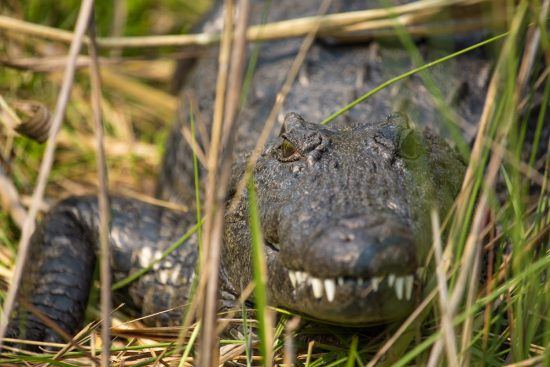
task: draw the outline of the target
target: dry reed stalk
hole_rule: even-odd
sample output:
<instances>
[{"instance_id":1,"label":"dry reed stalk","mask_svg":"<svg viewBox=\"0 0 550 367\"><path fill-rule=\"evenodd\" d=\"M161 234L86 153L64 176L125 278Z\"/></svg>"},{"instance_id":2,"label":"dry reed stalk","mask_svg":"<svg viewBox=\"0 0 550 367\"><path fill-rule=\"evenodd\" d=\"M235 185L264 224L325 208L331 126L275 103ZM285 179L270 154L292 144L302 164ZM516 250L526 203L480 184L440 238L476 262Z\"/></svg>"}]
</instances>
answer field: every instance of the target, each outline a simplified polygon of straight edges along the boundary
<instances>
[{"instance_id":1,"label":"dry reed stalk","mask_svg":"<svg viewBox=\"0 0 550 367\"><path fill-rule=\"evenodd\" d=\"M11 151L13 146L14 136L16 133L15 129L21 124L21 120L17 114L5 100L0 94L0 121L4 124L7 129L6 134L6 142L4 146L0 152L0 158L4 157L8 157Z\"/></svg>"},{"instance_id":2,"label":"dry reed stalk","mask_svg":"<svg viewBox=\"0 0 550 367\"><path fill-rule=\"evenodd\" d=\"M21 124L21 120L17 114L14 110L0 94L0 120L5 126L9 132L14 132L17 126Z\"/></svg>"},{"instance_id":3,"label":"dry reed stalk","mask_svg":"<svg viewBox=\"0 0 550 367\"><path fill-rule=\"evenodd\" d=\"M284 357L283 361L285 366L294 366L296 362L296 349L294 341L293 333L297 330L300 324L301 320L299 316L295 316L286 324L285 328L284 351Z\"/></svg>"},{"instance_id":4,"label":"dry reed stalk","mask_svg":"<svg viewBox=\"0 0 550 367\"><path fill-rule=\"evenodd\" d=\"M242 312L242 310L238 308L224 312L224 318L218 320L217 335L223 332L229 324L231 322L238 321L242 322L243 320L242 318L238 319L233 319L237 313ZM238 304L243 305L245 302L251 295L254 290L255 286L253 281L247 285L241 293L238 300ZM258 320L252 319L246 321L250 324L257 323Z\"/></svg>"},{"instance_id":5,"label":"dry reed stalk","mask_svg":"<svg viewBox=\"0 0 550 367\"><path fill-rule=\"evenodd\" d=\"M28 70L36 72L51 72L63 70L67 63L67 56L49 56L47 57L29 57L13 59L9 58L4 58L0 59L0 65L20 70ZM88 67L90 63L89 57L85 56L78 56L76 63L76 68ZM115 64L119 63L119 60L100 58L100 64Z\"/></svg>"},{"instance_id":6,"label":"dry reed stalk","mask_svg":"<svg viewBox=\"0 0 550 367\"><path fill-rule=\"evenodd\" d=\"M541 31L540 27L533 27L528 30L524 53L519 71L518 73L516 91L520 97L523 96L526 87L534 65L538 51L541 45L540 43ZM544 24L543 21L548 15L550 0L544 0L541 6L539 18L540 24Z\"/></svg>"},{"instance_id":7,"label":"dry reed stalk","mask_svg":"<svg viewBox=\"0 0 550 367\"><path fill-rule=\"evenodd\" d=\"M425 18L438 13L440 9L429 8L413 13L407 13L387 18L370 20L364 21L347 26L342 27L339 32L343 34L350 33L352 34L356 32L363 32L371 30L380 30L389 28L393 28L397 25L401 26L405 28L409 26L423 22Z\"/></svg>"},{"instance_id":8,"label":"dry reed stalk","mask_svg":"<svg viewBox=\"0 0 550 367\"><path fill-rule=\"evenodd\" d=\"M29 340L18 339L12 338L5 338L4 341L9 343L16 344L21 344L37 346L45 347L58 348L62 348L66 346L66 344L60 343L48 342Z\"/></svg>"},{"instance_id":9,"label":"dry reed stalk","mask_svg":"<svg viewBox=\"0 0 550 367\"><path fill-rule=\"evenodd\" d=\"M499 151L503 156L504 160L520 172L526 177L530 179L533 183L537 184L544 191L549 191L550 189L549 187L544 187L544 183L545 179L544 175L539 172L536 168L532 167L527 163L520 160L511 152L500 144L493 141L490 148L494 151Z\"/></svg>"},{"instance_id":10,"label":"dry reed stalk","mask_svg":"<svg viewBox=\"0 0 550 367\"><path fill-rule=\"evenodd\" d=\"M7 211L14 222L20 229L23 225L27 214L26 210L21 203L21 201L17 190L11 179L9 177L4 171L0 164L0 202L3 208Z\"/></svg>"},{"instance_id":11,"label":"dry reed stalk","mask_svg":"<svg viewBox=\"0 0 550 367\"><path fill-rule=\"evenodd\" d=\"M61 127L62 121L70 95L70 92L74 77L76 59L81 49L84 34L88 25L94 2L93 0L83 0L79 13L75 28L75 36L71 44L69 53L70 58L66 68L62 86L59 95L52 121L49 137L40 169L36 186L33 195L33 199L23 226L14 273L4 304L0 327L0 348L2 345L10 314L11 314L17 292L23 273L23 268L26 261L29 249L30 237L34 230L36 217L38 209L43 197L47 181L53 162L57 139L57 135Z\"/></svg>"},{"instance_id":12,"label":"dry reed stalk","mask_svg":"<svg viewBox=\"0 0 550 367\"><path fill-rule=\"evenodd\" d=\"M93 333L96 323L90 323L78 332L77 335L72 338L73 341L78 341L84 337L87 333ZM66 353L74 349L74 345L70 342L64 345L61 345L61 349L57 352L53 358L54 360L58 360L62 358ZM96 362L97 360L95 354L95 348L91 347L90 350L90 355ZM51 363L46 363L43 367L48 367ZM93 337L89 340L93 341L94 339Z\"/></svg>"},{"instance_id":13,"label":"dry reed stalk","mask_svg":"<svg viewBox=\"0 0 550 367\"><path fill-rule=\"evenodd\" d=\"M114 9L113 14L112 23L110 31L110 37L119 37L123 35L127 20L128 16L128 10L127 1L114 0L113 5ZM123 49L115 48L110 51L110 57L116 57L121 55Z\"/></svg>"},{"instance_id":14,"label":"dry reed stalk","mask_svg":"<svg viewBox=\"0 0 550 367\"><path fill-rule=\"evenodd\" d=\"M435 35L452 35L486 29L494 25L493 20L482 18L470 18L458 22L450 21L446 22L435 19L433 21L421 24L413 24L403 25L404 30L412 37L431 37ZM335 39L349 42L354 41L363 41L396 37L395 27L381 28L372 28L371 22L364 22L353 27L349 27L340 32L333 31L327 36ZM503 17L499 22L505 22ZM378 23L381 27L384 23Z\"/></svg>"},{"instance_id":15,"label":"dry reed stalk","mask_svg":"<svg viewBox=\"0 0 550 367\"><path fill-rule=\"evenodd\" d=\"M140 193L124 187L120 187L112 190L113 193L117 193L127 197L133 198L143 202L177 211L184 212L188 212L189 208L181 204L171 202L164 200L145 194Z\"/></svg>"},{"instance_id":16,"label":"dry reed stalk","mask_svg":"<svg viewBox=\"0 0 550 367\"><path fill-rule=\"evenodd\" d=\"M211 144L208 154L208 176L206 204L207 222L210 214L212 221L209 227L205 224L205 232L204 242L207 246L207 260L205 267L201 267L203 273L208 273L206 292L206 301L203 310L203 320L201 354L201 365L210 366L217 364L212 356L205 357L205 351L212 351L217 337L216 324L216 315L221 242L223 241L223 218L226 193L230 180L234 141L236 133L235 117L238 111L245 63L246 47L246 28L248 24L250 5L248 0L240 0L238 6L239 17L236 25L235 34L233 38L233 4L231 0L226 2L224 30L224 38L220 52L219 70L214 111L214 117ZM230 44L234 37L234 44Z\"/></svg>"},{"instance_id":17,"label":"dry reed stalk","mask_svg":"<svg viewBox=\"0 0 550 367\"><path fill-rule=\"evenodd\" d=\"M332 14L320 17L306 17L270 23L263 25L254 25L247 29L247 41L262 41L304 36L319 27L319 34L330 36L334 32L341 32L340 28L383 18L391 18L395 16L431 11L439 13L444 13L452 7L467 7L489 3L491 0L422 0L393 7ZM180 46L208 46L218 43L221 38L220 34L214 33L203 33L199 34L106 38L98 38L98 46L102 48L139 48ZM48 39L67 43L71 41L74 36L71 32L31 23L0 15L0 28L15 32L24 33ZM89 43L87 37L84 42Z\"/></svg>"},{"instance_id":18,"label":"dry reed stalk","mask_svg":"<svg viewBox=\"0 0 550 367\"><path fill-rule=\"evenodd\" d=\"M177 98L172 95L155 88L151 87L132 78L106 70L102 70L101 73L103 84L107 87L116 89L153 110L158 111L159 115L167 121L170 121L173 117L177 110Z\"/></svg>"},{"instance_id":19,"label":"dry reed stalk","mask_svg":"<svg viewBox=\"0 0 550 367\"><path fill-rule=\"evenodd\" d=\"M22 349L14 347L8 346L10 345L7 345L3 346L3 351L4 349L11 352L15 354L26 355L35 356L39 354L37 353L29 352L29 351ZM18 342L21 340L17 339L13 339L17 342ZM10 366L10 367L15 365L7 365Z\"/></svg>"},{"instance_id":20,"label":"dry reed stalk","mask_svg":"<svg viewBox=\"0 0 550 367\"><path fill-rule=\"evenodd\" d=\"M478 291L479 276L481 264L481 246L478 246L476 255L474 253L474 262L472 266L472 273L469 280L468 291L465 308L465 312L467 315L462 332L461 349L459 363L460 366L470 366L471 343L474 323L474 318L473 307ZM480 234L481 239L485 238L485 235ZM489 230L494 227L489 226L487 229Z\"/></svg>"},{"instance_id":21,"label":"dry reed stalk","mask_svg":"<svg viewBox=\"0 0 550 367\"><path fill-rule=\"evenodd\" d=\"M101 362L104 367L108 367L110 363L110 357L111 335L110 337L112 303L111 296L111 256L109 244L110 222L110 201L108 195L108 176L104 144L103 120L101 102L101 81L96 40L94 12L91 14L88 29L90 41L88 46L90 57L91 102L96 142L96 154L99 186L98 197L99 216L100 280L101 285L100 298L101 314L102 322L101 326L102 350Z\"/></svg>"},{"instance_id":22,"label":"dry reed stalk","mask_svg":"<svg viewBox=\"0 0 550 367\"><path fill-rule=\"evenodd\" d=\"M307 353L306 357L305 366L309 366L315 342L314 340L313 340L308 343Z\"/></svg>"},{"instance_id":23,"label":"dry reed stalk","mask_svg":"<svg viewBox=\"0 0 550 367\"><path fill-rule=\"evenodd\" d=\"M507 364L503 367L528 367L535 366L539 367L543 365L542 363L544 359L544 355L540 355L538 356L532 357L519 362L508 364Z\"/></svg>"},{"instance_id":24,"label":"dry reed stalk","mask_svg":"<svg viewBox=\"0 0 550 367\"><path fill-rule=\"evenodd\" d=\"M189 146L192 147L193 153L197 158L198 162L200 163L203 168L207 168L207 159L206 155L199 145L195 137L191 133L190 129L183 125L181 129L181 134L184 139Z\"/></svg>"},{"instance_id":25,"label":"dry reed stalk","mask_svg":"<svg viewBox=\"0 0 550 367\"><path fill-rule=\"evenodd\" d=\"M447 362L450 367L458 367L458 362L457 351L455 342L456 338L453 327L452 315L447 307L449 301L447 285L447 279L444 261L442 253L441 232L439 217L436 211L432 210L431 214L433 245L434 254L436 269L436 276L439 293L440 306L441 310L441 327L447 353Z\"/></svg>"},{"instance_id":26,"label":"dry reed stalk","mask_svg":"<svg viewBox=\"0 0 550 367\"><path fill-rule=\"evenodd\" d=\"M104 137L106 154L112 157L127 157L129 153L134 156L139 157L141 161L150 165L155 165L159 159L159 153L157 148L151 143L136 141L125 141L120 138L115 138L107 136ZM60 146L65 146L69 147L74 145L74 141L78 141L81 146L87 149L93 149L95 145L95 140L92 135L73 132L61 131L58 136L58 141Z\"/></svg>"},{"instance_id":27,"label":"dry reed stalk","mask_svg":"<svg viewBox=\"0 0 550 367\"><path fill-rule=\"evenodd\" d=\"M223 367L228 362L242 355L245 351L246 345L242 344L230 344L223 346L220 350L220 359L218 365L218 366Z\"/></svg>"},{"instance_id":28,"label":"dry reed stalk","mask_svg":"<svg viewBox=\"0 0 550 367\"><path fill-rule=\"evenodd\" d=\"M210 141L211 146L208 152L208 162L207 183L205 203L204 241L203 252L200 257L200 268L202 272L199 283L199 289L204 289L204 302L200 310L201 326L199 365L203 367L212 367L218 365L218 356L214 356L218 349L216 330L218 281L218 273L220 258L220 247L222 239L221 229L223 224L223 209L219 205L223 206L223 198L218 198L218 165L221 148L221 136L223 128L223 116L229 67L233 28L233 0L226 0L222 41L219 53L218 72L216 87L211 137Z\"/></svg>"},{"instance_id":29,"label":"dry reed stalk","mask_svg":"<svg viewBox=\"0 0 550 367\"><path fill-rule=\"evenodd\" d=\"M241 94L243 77L246 61L247 48L246 32L249 21L250 9L250 4L249 0L239 0L238 7L239 18L235 26L234 46L232 47L231 60L228 81L228 88L225 103L222 144L227 155L232 153L236 131L237 129L234 127L235 119L239 111L239 102L241 98ZM222 169L226 171L230 174L231 169L222 165Z\"/></svg>"},{"instance_id":30,"label":"dry reed stalk","mask_svg":"<svg viewBox=\"0 0 550 367\"><path fill-rule=\"evenodd\" d=\"M488 257L486 274L488 274L488 278L486 282L485 291L485 295L490 295L495 287L496 282L494 274L494 268L495 250L493 245L489 250L489 255ZM491 319L492 305L489 301L485 307L483 319L484 326L483 324L482 346L481 350L484 354L486 352L488 345L490 325ZM496 245L495 237L493 240ZM484 249L487 250L487 247Z\"/></svg>"},{"instance_id":31,"label":"dry reed stalk","mask_svg":"<svg viewBox=\"0 0 550 367\"><path fill-rule=\"evenodd\" d=\"M170 82L174 76L173 70L175 66L175 61L205 56L206 50L198 51L189 50L185 52L157 55L152 55L148 58L140 57L109 58L99 57L99 63L103 68L115 73L134 75L139 75L139 79L144 79L165 82ZM0 65L20 70L39 72L56 72L62 70L67 63L67 56L42 56L40 57L0 58ZM90 64L90 57L82 55L77 58L76 68L87 68Z\"/></svg>"}]
</instances>

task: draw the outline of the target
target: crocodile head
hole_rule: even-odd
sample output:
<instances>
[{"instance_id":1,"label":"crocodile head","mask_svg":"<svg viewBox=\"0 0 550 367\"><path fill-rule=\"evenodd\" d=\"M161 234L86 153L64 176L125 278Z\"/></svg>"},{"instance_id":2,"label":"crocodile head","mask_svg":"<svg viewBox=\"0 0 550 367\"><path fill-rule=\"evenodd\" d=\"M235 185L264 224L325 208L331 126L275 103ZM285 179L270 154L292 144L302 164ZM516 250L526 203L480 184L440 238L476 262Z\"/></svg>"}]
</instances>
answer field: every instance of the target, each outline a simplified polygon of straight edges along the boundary
<instances>
[{"instance_id":1,"label":"crocodile head","mask_svg":"<svg viewBox=\"0 0 550 367\"><path fill-rule=\"evenodd\" d=\"M280 135L266 147L255 167L254 176L268 268L268 287L271 303L328 323L355 325L382 323L407 316L414 305L414 294L419 285L417 275L431 246L430 212L433 207L443 215L451 206L462 182L465 166L457 152L428 130L420 131L410 127L405 117L393 115L381 123L332 129L304 121L299 115L291 113L286 116ZM237 209L226 214L225 237L223 260L226 279L237 289L246 285L251 279L250 239L247 222L247 200L245 196Z\"/></svg>"}]
</instances>

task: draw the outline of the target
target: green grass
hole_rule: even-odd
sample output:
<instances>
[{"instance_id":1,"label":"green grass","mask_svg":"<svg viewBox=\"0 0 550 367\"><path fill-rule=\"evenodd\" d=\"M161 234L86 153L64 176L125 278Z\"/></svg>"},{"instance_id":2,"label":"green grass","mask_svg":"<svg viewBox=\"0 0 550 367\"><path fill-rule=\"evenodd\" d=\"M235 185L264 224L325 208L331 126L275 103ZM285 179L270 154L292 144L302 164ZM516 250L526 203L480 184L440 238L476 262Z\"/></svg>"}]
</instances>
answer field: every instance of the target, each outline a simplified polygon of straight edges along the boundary
<instances>
[{"instance_id":1,"label":"green grass","mask_svg":"<svg viewBox=\"0 0 550 367\"><path fill-rule=\"evenodd\" d=\"M491 43L498 56L495 69L498 91L490 105L484 141L470 163L473 178L446 226L446 251L451 260L447 271L449 294L468 282L453 319L459 357L463 363L471 365L496 366L524 361L526 365L550 365L550 274L548 170L550 163L548 154L542 159L535 154L539 146L548 148L548 142L541 139L541 130L549 123L547 108L550 104L550 77L545 78L535 94L535 76L529 79L520 97L517 86L519 70L530 24L541 27L540 49L548 56L550 52L546 18L539 25L535 9L542 1L506 2L514 19L513 27L481 43ZM294 315L267 307L260 221L254 203L254 191L249 188L251 203L249 216L253 239L256 320L243 317L244 330L259 330L259 344L246 342L241 362L248 365L258 365L257 357L272 351L276 363L280 363L284 352L285 335L290 332L296 348L298 364L312 366L344 366L367 365L398 328L400 324L389 325L373 336L368 331L335 329L321 325L308 324L302 329L286 331ZM128 111L137 103L132 97L118 94L116 90L109 90L105 98L114 113L106 114L108 135L118 141L133 139L145 143L157 152L156 158L111 156L109 166L112 181L136 191L152 194L157 165L170 122L154 111L143 114ZM48 187L48 197L55 199L72 190L93 190L95 186L95 158L93 148L81 143L80 137L92 134L86 72L80 72L64 126L67 137L62 141ZM441 313L436 296L426 309L396 341L378 364L390 366L425 365L429 359L435 345L441 338ZM167 15L173 32L186 31L205 7L198 2L170 0L158 1L129 1L127 35L153 34L159 14ZM2 69L0 73L0 94L7 97L38 99L52 106L60 81L51 75ZM486 200L486 211L498 236L491 248L482 253L494 262L483 261L479 263L480 280L460 277L465 261L469 261L467 244L482 197ZM79 1L69 1L55 7L45 0L26 0L24 6L0 5L23 19L70 29L74 23ZM141 346L121 337L111 352L141 353L140 365L149 365L160 358L174 358L182 367L186 356L193 356L199 327L194 325L181 350L173 343L158 343ZM10 164L10 173L20 193L29 195L32 191L43 150L42 146L17 136ZM389 80L323 121L327 123L359 103L367 103L372 94L417 72L426 72L422 76L438 101L437 87L429 79L430 68L481 45L476 45L431 62L423 62L409 36L398 28L398 37L415 61L415 69ZM0 267L8 269L20 234L5 212L0 212L0 254ZM52 354L1 356L0 363L49 363L60 366L78 366L87 361L79 351L68 352L64 361L55 361ZM498 166L499 184L488 185L488 167L495 154L493 142L505 148L506 153ZM107 2L98 2L100 34L106 35L110 25L112 10ZM139 79L140 83L168 91L169 81ZM525 167L539 169L538 179L531 180L525 176ZM196 198L200 198L197 157L193 157L195 170ZM277 311L279 318L271 331L266 314ZM528 133L527 119L529 112L536 122L534 134ZM540 76L545 66L538 57L532 69ZM526 102L524 115L517 114L517 106L525 96ZM436 285L435 279L427 279L425 297ZM6 131L0 127L0 150L7 141ZM455 135L462 151L469 154L469 148ZM449 365L443 350L438 365ZM222 340L222 345L244 343L239 340ZM9 45L0 43L0 52L8 52ZM156 358L147 352L146 348L156 348ZM199 234L201 213L199 205L197 215ZM309 341L314 341L312 353L308 353ZM444 114L447 106L436 103ZM26 44L30 50L42 44ZM247 315L248 306L243 305L242 315ZM167 51L161 50L159 55L168 57ZM541 108L535 108L536 94ZM133 50L126 55L136 55L139 51Z\"/></svg>"},{"instance_id":2,"label":"green grass","mask_svg":"<svg viewBox=\"0 0 550 367\"><path fill-rule=\"evenodd\" d=\"M268 307L267 288L267 272L264 247L263 236L262 232L253 180L251 179L248 185L249 215L249 225L251 232L251 242L253 265L254 270L253 275L255 290L254 288L256 314L259 324L259 337L261 341L261 346L260 350L261 354L264 358L263 364L268 365L272 364L267 360L271 360L272 350L271 344L273 339L271 329L271 311Z\"/></svg>"}]
</instances>

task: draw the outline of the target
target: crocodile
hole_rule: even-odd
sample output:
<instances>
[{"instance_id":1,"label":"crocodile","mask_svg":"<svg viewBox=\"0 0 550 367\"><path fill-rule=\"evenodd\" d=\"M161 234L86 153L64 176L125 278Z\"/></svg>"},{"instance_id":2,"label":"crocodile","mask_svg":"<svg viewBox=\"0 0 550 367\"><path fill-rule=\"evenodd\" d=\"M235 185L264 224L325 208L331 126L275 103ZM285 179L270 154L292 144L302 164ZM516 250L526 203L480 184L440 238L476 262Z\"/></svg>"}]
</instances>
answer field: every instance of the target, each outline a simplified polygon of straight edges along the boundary
<instances>
[{"instance_id":1,"label":"crocodile","mask_svg":"<svg viewBox=\"0 0 550 367\"><path fill-rule=\"evenodd\" d=\"M255 165L253 177L265 247L269 303L321 322L353 327L385 323L405 317L413 308L421 285L417 273L422 268L431 245L429 213L434 207L443 215L449 211L459 191L466 165L462 155L444 139L451 133L421 77L415 76L384 89L328 126L319 124L327 115L386 80L414 67L408 53L391 44L358 41L343 43L333 39L316 40L282 108L280 117ZM98 204L94 195L61 200L44 218L31 238L31 251L17 299L20 306L31 305L73 336L82 324L93 279L98 239ZM195 211L184 212L114 195L111 199L112 220L110 234L113 281L118 281L151 263L196 222ZM143 319L148 325L173 325L182 321L183 306L188 303L198 254L197 234L192 236L181 246L139 278L114 294L127 312L153 316ZM227 200L230 204L271 106L302 41L295 39L262 43L246 106L239 114L232 181ZM429 71L446 103L458 115L466 131L479 120L486 89L486 75L491 63L482 51L463 55ZM251 240L248 225L248 197L246 193L225 212L219 289L220 309L234 306L252 278ZM175 124L168 139L159 178L158 198L193 208L194 194L192 150L181 134L182 122ZM186 76L181 95L194 95L202 121L212 120L216 66L215 49L200 59ZM17 307L8 327L8 336L59 342L60 336L24 307ZM271 3L268 21L316 14L319 2L283 0ZM444 42L419 45L425 58L433 59L460 45L462 40L450 37ZM376 6L376 2L333 1L330 13ZM252 1L252 20L260 23L264 2ZM219 9L204 24L205 30L218 26Z\"/></svg>"}]
</instances>

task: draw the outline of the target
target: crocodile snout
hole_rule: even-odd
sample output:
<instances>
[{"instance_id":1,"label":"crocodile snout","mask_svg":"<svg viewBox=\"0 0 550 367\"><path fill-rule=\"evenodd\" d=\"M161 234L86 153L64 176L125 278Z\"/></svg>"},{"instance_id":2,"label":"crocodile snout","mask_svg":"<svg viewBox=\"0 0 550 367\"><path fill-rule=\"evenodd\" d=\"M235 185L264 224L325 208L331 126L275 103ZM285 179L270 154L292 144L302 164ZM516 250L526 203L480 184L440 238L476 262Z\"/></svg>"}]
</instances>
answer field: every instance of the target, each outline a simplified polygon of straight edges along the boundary
<instances>
[{"instance_id":1,"label":"crocodile snout","mask_svg":"<svg viewBox=\"0 0 550 367\"><path fill-rule=\"evenodd\" d=\"M418 273L418 246L415 242L412 229L392 213L379 210L368 211L359 215L342 217L332 222L328 221L322 227L308 236L302 231L303 242L300 247L287 242L281 242L286 246L281 246L276 261L280 261L283 266L278 268L274 279L285 283L290 295L286 296L277 288L273 286L272 295L290 308L333 323L362 325L401 318L410 311L419 282ZM289 235L298 233L300 229L295 229L285 233ZM299 248L303 251L298 255Z\"/></svg>"},{"instance_id":2,"label":"crocodile snout","mask_svg":"<svg viewBox=\"0 0 550 367\"><path fill-rule=\"evenodd\" d=\"M389 274L402 275L413 273L418 266L416 250L419 248L414 243L412 230L397 219L387 216L382 216L363 215L339 220L336 224L323 229L311 240L304 258L304 270L313 275L324 277L355 277L368 278L384 276Z\"/></svg>"}]
</instances>

